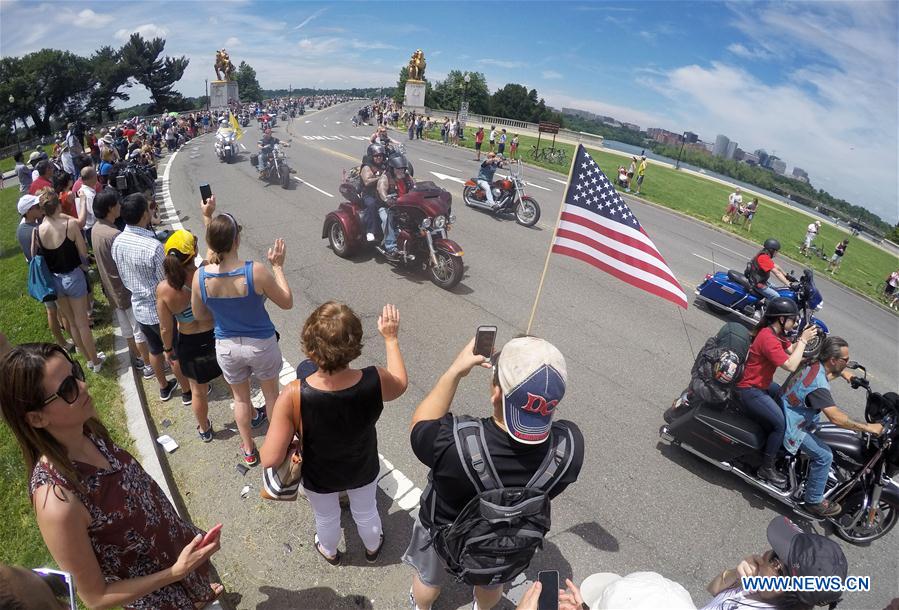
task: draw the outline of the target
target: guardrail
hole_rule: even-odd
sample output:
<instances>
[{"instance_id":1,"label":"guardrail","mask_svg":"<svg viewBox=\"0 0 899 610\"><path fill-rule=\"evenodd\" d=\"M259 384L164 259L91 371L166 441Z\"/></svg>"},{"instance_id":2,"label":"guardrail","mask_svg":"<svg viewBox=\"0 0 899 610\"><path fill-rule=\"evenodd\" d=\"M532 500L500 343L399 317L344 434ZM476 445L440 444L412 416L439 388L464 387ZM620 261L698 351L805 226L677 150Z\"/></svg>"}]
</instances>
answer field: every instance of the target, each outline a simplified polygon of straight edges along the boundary
<instances>
[{"instance_id":1,"label":"guardrail","mask_svg":"<svg viewBox=\"0 0 899 610\"><path fill-rule=\"evenodd\" d=\"M495 126L511 127L523 131L538 133L539 126L537 123L479 114L469 113L467 124L476 124L480 126L490 125ZM603 146L604 139L601 135L565 129L560 129L558 135L561 139L601 147ZM425 108L425 115L433 117L440 116L455 117L458 112L436 109Z\"/></svg>"}]
</instances>

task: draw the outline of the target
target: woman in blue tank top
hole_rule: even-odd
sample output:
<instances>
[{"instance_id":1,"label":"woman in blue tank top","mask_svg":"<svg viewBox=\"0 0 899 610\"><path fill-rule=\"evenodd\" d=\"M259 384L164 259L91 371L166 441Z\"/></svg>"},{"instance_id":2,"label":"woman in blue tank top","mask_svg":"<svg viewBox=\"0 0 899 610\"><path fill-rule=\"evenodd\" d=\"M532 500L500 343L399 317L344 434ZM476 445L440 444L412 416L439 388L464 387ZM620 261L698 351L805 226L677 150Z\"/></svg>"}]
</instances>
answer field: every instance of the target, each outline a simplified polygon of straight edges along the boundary
<instances>
[{"instance_id":1,"label":"woman in blue tank top","mask_svg":"<svg viewBox=\"0 0 899 610\"><path fill-rule=\"evenodd\" d=\"M195 320L207 320L213 317L217 360L234 398L235 419L242 442L241 447L245 463L251 466L258 464L258 452L250 431L265 422L278 396L278 381L282 360L274 326L265 308L265 300L269 299L282 309L291 309L293 305L292 293L284 273L285 247L283 239L277 239L267 253L272 270L268 270L263 264L242 260L238 255L241 227L232 215L225 213L218 216L207 225L206 239L209 250L209 263L199 268L192 282L192 307ZM265 409L254 411L250 398L250 378L253 374L259 380L265 400Z\"/></svg>"}]
</instances>

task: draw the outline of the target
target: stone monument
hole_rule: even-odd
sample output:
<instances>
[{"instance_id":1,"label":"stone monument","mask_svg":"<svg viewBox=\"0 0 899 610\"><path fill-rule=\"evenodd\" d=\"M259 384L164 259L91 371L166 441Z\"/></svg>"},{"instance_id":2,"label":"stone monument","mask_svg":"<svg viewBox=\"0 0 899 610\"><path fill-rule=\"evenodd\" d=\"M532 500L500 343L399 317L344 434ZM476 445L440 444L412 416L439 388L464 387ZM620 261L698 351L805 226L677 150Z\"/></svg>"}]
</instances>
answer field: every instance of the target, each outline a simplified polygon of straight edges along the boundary
<instances>
[{"instance_id":1,"label":"stone monument","mask_svg":"<svg viewBox=\"0 0 899 610\"><path fill-rule=\"evenodd\" d=\"M405 86L404 105L404 109L419 112L424 111L425 105L425 98L426 84L424 80L424 73L426 65L424 54L420 48L413 53L408 66L408 76Z\"/></svg>"},{"instance_id":2,"label":"stone monument","mask_svg":"<svg viewBox=\"0 0 899 610\"><path fill-rule=\"evenodd\" d=\"M228 53L224 48L216 52L216 58L214 66L216 74L217 80L211 82L209 94L210 98L209 102L210 108L215 109L225 108L229 107L232 101L239 103L239 92L238 83L231 78L235 68L229 57Z\"/></svg>"}]
</instances>

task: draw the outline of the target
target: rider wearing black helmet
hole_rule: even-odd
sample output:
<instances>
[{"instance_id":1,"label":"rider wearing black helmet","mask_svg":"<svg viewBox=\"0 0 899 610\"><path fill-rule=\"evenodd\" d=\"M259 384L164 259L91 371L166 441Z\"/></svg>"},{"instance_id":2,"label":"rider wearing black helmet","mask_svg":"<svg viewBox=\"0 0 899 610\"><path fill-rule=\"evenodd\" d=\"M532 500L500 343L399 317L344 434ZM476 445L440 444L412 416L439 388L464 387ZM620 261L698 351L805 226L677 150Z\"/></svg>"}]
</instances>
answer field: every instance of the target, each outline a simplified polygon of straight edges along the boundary
<instances>
[{"instance_id":1,"label":"rider wearing black helmet","mask_svg":"<svg viewBox=\"0 0 899 610\"><path fill-rule=\"evenodd\" d=\"M772 260L781 247L780 242L773 238L768 238L763 245L763 249L750 260L744 273L750 282L758 292L764 294L766 298L770 300L780 296L778 292L767 283L772 273L782 282L786 285L790 285L790 280L780 267Z\"/></svg>"},{"instance_id":2,"label":"rider wearing black helmet","mask_svg":"<svg viewBox=\"0 0 899 610\"><path fill-rule=\"evenodd\" d=\"M780 386L772 381L777 367L793 372L800 367L805 347L817 334L817 326L812 324L804 330L795 344L786 338L799 321L799 308L794 300L778 296L769 301L763 318L752 332L753 338L742 377L736 387L736 394L745 409L769 434L763 448L764 460L757 473L759 477L777 485L786 484L786 478L776 470L775 463L778 452L783 442L785 429L785 418L780 402Z\"/></svg>"},{"instance_id":3,"label":"rider wearing black helmet","mask_svg":"<svg viewBox=\"0 0 899 610\"><path fill-rule=\"evenodd\" d=\"M363 184L362 197L365 210L366 236L367 241L371 242L375 241L378 227L378 209L380 205L377 192L378 181L386 170L386 156L384 147L379 144L370 144L367 149L367 153L364 159L360 173L360 178Z\"/></svg>"},{"instance_id":4,"label":"rider wearing black helmet","mask_svg":"<svg viewBox=\"0 0 899 610\"><path fill-rule=\"evenodd\" d=\"M396 256L396 233L390 207L397 197L405 194L414 187L414 181L407 171L408 164L404 156L398 155L390 158L387 162L388 170L378 179L377 190L379 199L387 208L387 230L384 241L384 249L388 256Z\"/></svg>"}]
</instances>

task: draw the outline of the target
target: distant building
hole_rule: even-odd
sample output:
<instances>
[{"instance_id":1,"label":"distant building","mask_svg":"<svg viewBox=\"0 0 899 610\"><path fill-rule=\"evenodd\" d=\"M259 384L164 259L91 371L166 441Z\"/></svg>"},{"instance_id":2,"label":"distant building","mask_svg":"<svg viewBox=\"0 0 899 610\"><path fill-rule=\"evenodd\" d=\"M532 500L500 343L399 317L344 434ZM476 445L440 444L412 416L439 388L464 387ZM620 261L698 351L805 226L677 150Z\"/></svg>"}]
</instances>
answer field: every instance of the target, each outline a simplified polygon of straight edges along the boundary
<instances>
[{"instance_id":1,"label":"distant building","mask_svg":"<svg viewBox=\"0 0 899 610\"><path fill-rule=\"evenodd\" d=\"M809 183L809 178L807 172L801 168L797 167L793 167L792 176L797 179L805 183Z\"/></svg>"},{"instance_id":2,"label":"distant building","mask_svg":"<svg viewBox=\"0 0 899 610\"><path fill-rule=\"evenodd\" d=\"M760 160L757 154L743 151L742 162L747 163L745 164L756 166L754 165L759 165Z\"/></svg>"},{"instance_id":3,"label":"distant building","mask_svg":"<svg viewBox=\"0 0 899 610\"><path fill-rule=\"evenodd\" d=\"M772 157L769 157L769 164L770 168L776 173L780 175L784 175L786 171L786 163L782 160L778 158L774 157L772 162Z\"/></svg>"},{"instance_id":4,"label":"distant building","mask_svg":"<svg viewBox=\"0 0 899 610\"><path fill-rule=\"evenodd\" d=\"M730 142L729 138L727 136L719 134L716 138L712 152L714 156L722 157L726 157L727 153L728 146Z\"/></svg>"},{"instance_id":5,"label":"distant building","mask_svg":"<svg viewBox=\"0 0 899 610\"><path fill-rule=\"evenodd\" d=\"M588 111L577 109L572 108L568 108L562 107L562 113L571 115L579 117L590 120L594 120L598 118L596 114Z\"/></svg>"},{"instance_id":6,"label":"distant building","mask_svg":"<svg viewBox=\"0 0 899 610\"><path fill-rule=\"evenodd\" d=\"M698 135L692 132L687 131L689 132L685 132L684 136L685 136L686 143L691 144L696 143L698 140Z\"/></svg>"},{"instance_id":7,"label":"distant building","mask_svg":"<svg viewBox=\"0 0 899 610\"><path fill-rule=\"evenodd\" d=\"M733 159L738 146L737 142L733 141L729 141L727 145L726 151L724 157L726 159Z\"/></svg>"},{"instance_id":8,"label":"distant building","mask_svg":"<svg viewBox=\"0 0 899 610\"><path fill-rule=\"evenodd\" d=\"M767 152L763 149L758 149L753 153L758 157L759 161L758 162L760 166L767 167L768 165L768 160L769 156Z\"/></svg>"},{"instance_id":9,"label":"distant building","mask_svg":"<svg viewBox=\"0 0 899 610\"><path fill-rule=\"evenodd\" d=\"M621 124L621 126L632 131L638 132L642 131L641 130L640 126L632 123L626 123L626 122Z\"/></svg>"},{"instance_id":10,"label":"distant building","mask_svg":"<svg viewBox=\"0 0 899 610\"><path fill-rule=\"evenodd\" d=\"M646 132L648 137L658 142L671 146L680 146L684 139L682 135L660 128L648 128Z\"/></svg>"},{"instance_id":11,"label":"distant building","mask_svg":"<svg viewBox=\"0 0 899 610\"><path fill-rule=\"evenodd\" d=\"M743 160L746 153L741 148L737 147L736 148L734 152L733 159L736 161L741 161Z\"/></svg>"}]
</instances>

